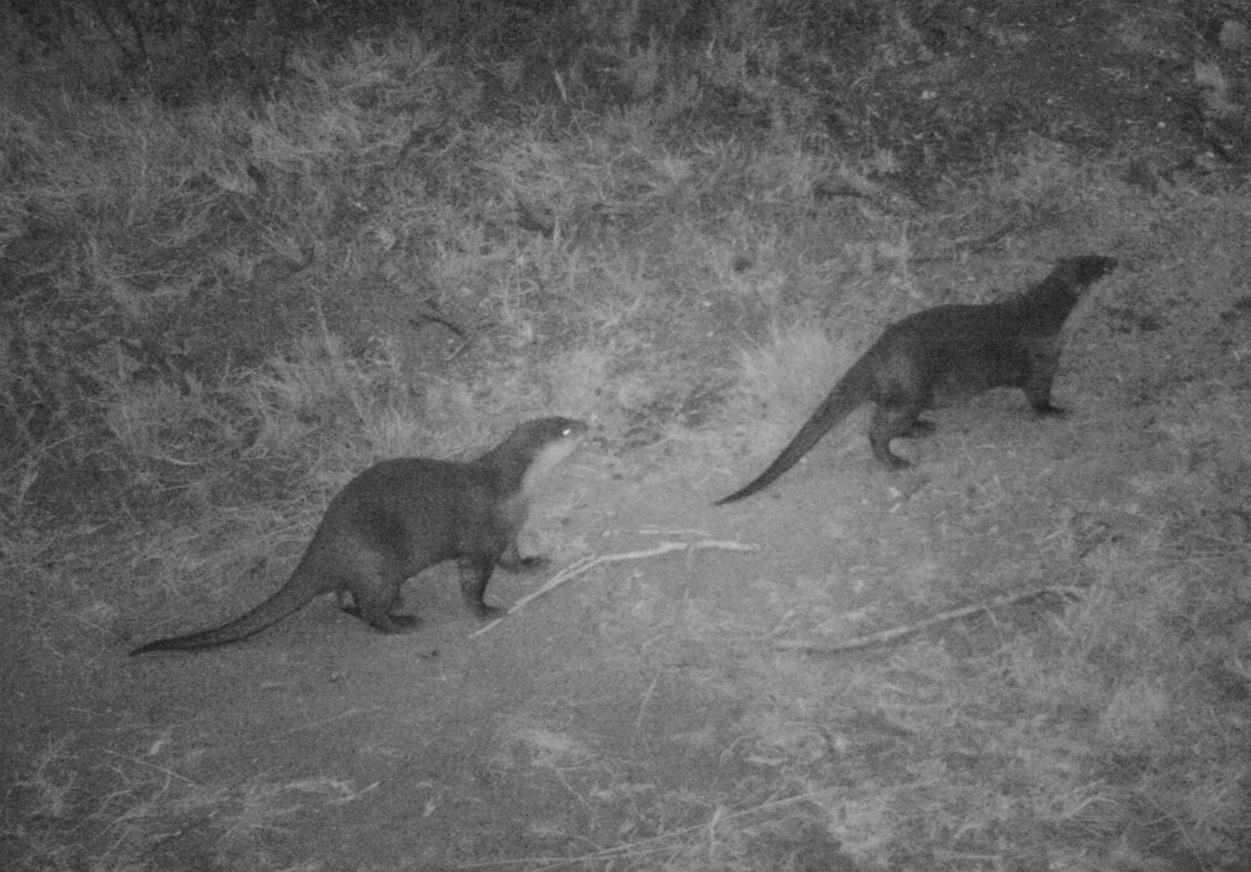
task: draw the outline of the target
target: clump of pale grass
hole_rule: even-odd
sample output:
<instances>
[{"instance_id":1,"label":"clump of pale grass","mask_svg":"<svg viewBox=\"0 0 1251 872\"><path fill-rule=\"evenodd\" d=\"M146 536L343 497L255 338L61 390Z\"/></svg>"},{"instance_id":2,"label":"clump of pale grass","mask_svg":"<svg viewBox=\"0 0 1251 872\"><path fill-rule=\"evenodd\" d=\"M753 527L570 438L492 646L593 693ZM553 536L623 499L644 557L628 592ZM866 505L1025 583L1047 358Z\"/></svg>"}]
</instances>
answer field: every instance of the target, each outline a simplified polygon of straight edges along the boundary
<instances>
[{"instance_id":1,"label":"clump of pale grass","mask_svg":"<svg viewBox=\"0 0 1251 872\"><path fill-rule=\"evenodd\" d=\"M775 325L770 328L768 343L741 351L736 401L731 399L731 416L734 406L751 409L752 425L738 429L746 439L746 450L753 454L776 452L793 434L834 385L838 377L854 359L845 349L839 349L819 324L808 321L784 327Z\"/></svg>"}]
</instances>

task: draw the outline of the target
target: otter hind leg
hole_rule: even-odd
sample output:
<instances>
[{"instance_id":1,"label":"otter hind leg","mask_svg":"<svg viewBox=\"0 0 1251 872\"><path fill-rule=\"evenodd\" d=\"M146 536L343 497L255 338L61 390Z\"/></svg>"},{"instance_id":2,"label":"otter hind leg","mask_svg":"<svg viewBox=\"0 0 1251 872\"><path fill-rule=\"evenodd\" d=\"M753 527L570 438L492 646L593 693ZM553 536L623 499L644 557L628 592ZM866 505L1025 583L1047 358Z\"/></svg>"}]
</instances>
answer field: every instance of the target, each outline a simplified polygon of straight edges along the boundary
<instances>
[{"instance_id":1,"label":"otter hind leg","mask_svg":"<svg viewBox=\"0 0 1251 872\"><path fill-rule=\"evenodd\" d=\"M913 435L923 435L934 428L931 422L918 420L918 415L921 409L915 406L895 406L880 404L876 407L871 423L869 437L873 455L888 468L896 470L908 468L912 465L910 461L893 453L890 448L890 441L895 438Z\"/></svg>"},{"instance_id":2,"label":"otter hind leg","mask_svg":"<svg viewBox=\"0 0 1251 872\"><path fill-rule=\"evenodd\" d=\"M345 612L360 618L380 632L391 634L408 632L417 629L420 625L420 619L413 615L398 613L393 610L398 607L400 600L398 596L378 596L374 590L363 595L353 594L354 603L342 606Z\"/></svg>"},{"instance_id":3,"label":"otter hind leg","mask_svg":"<svg viewBox=\"0 0 1251 872\"><path fill-rule=\"evenodd\" d=\"M397 562L378 555L371 555L373 559L361 559L348 580L339 588L338 595L341 608L346 612L362 619L372 627L384 633L401 633L416 629L421 621L415 616L397 612L402 600L400 590L406 576L402 568Z\"/></svg>"}]
</instances>

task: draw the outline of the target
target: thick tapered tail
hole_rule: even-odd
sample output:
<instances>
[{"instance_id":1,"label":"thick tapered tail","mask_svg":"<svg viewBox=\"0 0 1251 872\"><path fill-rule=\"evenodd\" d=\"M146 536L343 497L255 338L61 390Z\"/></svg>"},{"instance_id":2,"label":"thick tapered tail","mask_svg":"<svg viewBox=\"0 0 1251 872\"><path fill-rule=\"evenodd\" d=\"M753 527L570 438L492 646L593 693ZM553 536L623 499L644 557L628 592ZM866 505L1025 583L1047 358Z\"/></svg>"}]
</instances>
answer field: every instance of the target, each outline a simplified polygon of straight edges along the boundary
<instances>
[{"instance_id":1,"label":"thick tapered tail","mask_svg":"<svg viewBox=\"0 0 1251 872\"><path fill-rule=\"evenodd\" d=\"M728 504L755 494L769 485L795 465L825 434L870 397L864 383L863 356L844 376L801 428L792 440L767 469L751 482L736 492L713 504L717 506Z\"/></svg>"},{"instance_id":2,"label":"thick tapered tail","mask_svg":"<svg viewBox=\"0 0 1251 872\"><path fill-rule=\"evenodd\" d=\"M241 640L266 628L299 610L321 592L300 574L303 567L297 567L296 571L284 586L268 599L247 613L219 627L187 635L156 640L130 651L131 656L153 651L170 650L191 650L217 646Z\"/></svg>"}]
</instances>

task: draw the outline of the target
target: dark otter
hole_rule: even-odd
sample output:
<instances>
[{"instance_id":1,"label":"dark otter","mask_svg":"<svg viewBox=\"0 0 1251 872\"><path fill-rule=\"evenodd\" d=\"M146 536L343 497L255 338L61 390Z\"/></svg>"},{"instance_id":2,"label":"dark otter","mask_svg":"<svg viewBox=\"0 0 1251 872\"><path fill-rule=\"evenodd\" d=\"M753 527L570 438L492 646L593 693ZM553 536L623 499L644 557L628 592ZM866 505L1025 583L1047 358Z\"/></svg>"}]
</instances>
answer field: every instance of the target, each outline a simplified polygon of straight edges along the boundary
<instances>
[{"instance_id":1,"label":"dark otter","mask_svg":"<svg viewBox=\"0 0 1251 872\"><path fill-rule=\"evenodd\" d=\"M865 401L877 404L868 435L875 458L894 470L911 465L889 449L892 438L928 433L934 425L917 417L924 410L959 401L995 387L1022 388L1037 414L1058 414L1064 411L1052 404L1050 394L1061 351L1061 328L1087 287L1116 267L1116 259L1095 255L1061 259L1051 273L1031 290L1005 300L979 305L945 305L922 310L888 326L884 333L850 368L774 462L752 482L716 503L721 505L747 497L768 486L801 459L832 428Z\"/></svg>"},{"instance_id":2,"label":"dark otter","mask_svg":"<svg viewBox=\"0 0 1251 872\"><path fill-rule=\"evenodd\" d=\"M132 651L132 655L151 651L197 649L242 640L293 613L321 594L336 591L344 608L384 633L412 630L420 623L413 615L395 614L404 580L453 557L461 560L461 589L465 604L477 617L495 616L500 610L484 603L484 591L496 565L519 570L543 564L541 558L521 558L515 540L525 521L533 492L546 475L572 452L588 429L582 422L554 417L532 420L517 427L501 444L472 462L456 462L417 458L401 458L380 462L357 475L331 501L300 562L284 586L250 612L215 629L151 642Z\"/></svg>"}]
</instances>

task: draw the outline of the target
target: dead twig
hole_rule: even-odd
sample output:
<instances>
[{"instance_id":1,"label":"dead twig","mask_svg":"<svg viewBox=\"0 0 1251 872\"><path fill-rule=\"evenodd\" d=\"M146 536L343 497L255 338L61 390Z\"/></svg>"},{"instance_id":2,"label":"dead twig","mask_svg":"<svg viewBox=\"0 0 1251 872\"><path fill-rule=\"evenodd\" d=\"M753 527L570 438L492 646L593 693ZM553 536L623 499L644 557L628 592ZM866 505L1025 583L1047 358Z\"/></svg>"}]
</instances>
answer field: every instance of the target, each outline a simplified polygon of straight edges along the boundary
<instances>
[{"instance_id":1,"label":"dead twig","mask_svg":"<svg viewBox=\"0 0 1251 872\"><path fill-rule=\"evenodd\" d=\"M756 806L728 812L720 807L714 808L710 820L655 836L573 857L552 858L546 857L530 857L469 863L456 867L460 869L500 868L506 866L521 866L545 872L595 861L628 858L636 860L673 849L679 841L700 832L709 832L722 823L773 812L796 805L811 802L819 809L825 809L837 793L836 789L830 788L769 801Z\"/></svg>"},{"instance_id":2,"label":"dead twig","mask_svg":"<svg viewBox=\"0 0 1251 872\"><path fill-rule=\"evenodd\" d=\"M688 555L699 549L715 549L754 552L761 550L759 545L734 541L705 539L694 542L666 542L648 549L586 557L561 570L539 589L521 598L508 609L505 617L518 611L526 605L564 583L587 572L594 567L609 563L645 559L683 550ZM499 623L502 617L486 624L471 634L470 638L480 635Z\"/></svg>"},{"instance_id":3,"label":"dead twig","mask_svg":"<svg viewBox=\"0 0 1251 872\"><path fill-rule=\"evenodd\" d=\"M857 637L842 643L828 643L798 639L777 641L773 645L774 649L803 651L815 653L836 653L868 647L875 644L891 642L941 624L952 621L983 611L1032 599L1048 593L1063 597L1078 598L1084 593L1080 588L1069 586L1050 586L1020 593L1005 595L992 600L963 607L942 613L912 624L896 627Z\"/></svg>"}]
</instances>

